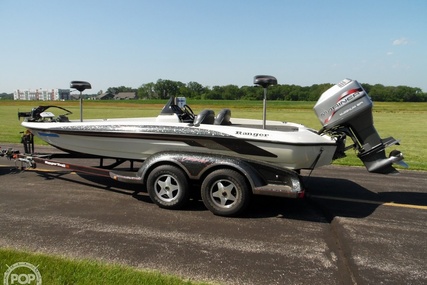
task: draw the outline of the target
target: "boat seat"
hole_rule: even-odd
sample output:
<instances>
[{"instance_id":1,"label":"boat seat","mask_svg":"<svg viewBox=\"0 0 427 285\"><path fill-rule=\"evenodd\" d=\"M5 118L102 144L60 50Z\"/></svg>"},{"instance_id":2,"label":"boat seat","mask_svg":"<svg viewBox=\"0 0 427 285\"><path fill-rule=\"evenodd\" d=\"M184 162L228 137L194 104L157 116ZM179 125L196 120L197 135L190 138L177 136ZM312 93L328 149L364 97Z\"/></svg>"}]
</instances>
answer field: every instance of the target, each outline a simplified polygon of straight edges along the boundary
<instances>
[{"instance_id":1,"label":"boat seat","mask_svg":"<svg viewBox=\"0 0 427 285\"><path fill-rule=\"evenodd\" d=\"M277 80L275 77L268 75L258 75L254 77L254 84L262 86L264 88L266 88L271 85L277 85Z\"/></svg>"},{"instance_id":2,"label":"boat seat","mask_svg":"<svg viewBox=\"0 0 427 285\"><path fill-rule=\"evenodd\" d=\"M214 124L217 125L231 125L230 119L231 117L231 110L227 108L223 108L218 114L216 118L215 116Z\"/></svg>"},{"instance_id":3,"label":"boat seat","mask_svg":"<svg viewBox=\"0 0 427 285\"><path fill-rule=\"evenodd\" d=\"M196 116L193 123L194 125L207 124L213 124L215 119L215 114L213 110L208 109L204 109Z\"/></svg>"},{"instance_id":4,"label":"boat seat","mask_svg":"<svg viewBox=\"0 0 427 285\"><path fill-rule=\"evenodd\" d=\"M70 86L70 88L74 88L81 92L82 92L87 89L91 89L91 84L89 82L83 81L71 81Z\"/></svg>"}]
</instances>

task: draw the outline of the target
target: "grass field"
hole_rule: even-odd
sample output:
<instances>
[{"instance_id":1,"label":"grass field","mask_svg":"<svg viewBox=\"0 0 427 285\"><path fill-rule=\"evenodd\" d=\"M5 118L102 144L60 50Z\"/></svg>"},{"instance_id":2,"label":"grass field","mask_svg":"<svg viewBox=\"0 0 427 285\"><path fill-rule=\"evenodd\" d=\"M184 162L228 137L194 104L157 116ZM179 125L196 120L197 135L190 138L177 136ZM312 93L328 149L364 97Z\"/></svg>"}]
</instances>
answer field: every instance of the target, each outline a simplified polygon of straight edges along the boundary
<instances>
[{"instance_id":1,"label":"grass field","mask_svg":"<svg viewBox=\"0 0 427 285\"><path fill-rule=\"evenodd\" d=\"M405 161L409 164L411 170L427 170L427 126L427 103L390 103L376 102L374 106L374 122L377 130L382 138L391 136L401 140L401 145L395 147L404 153ZM142 117L151 116L157 116L165 102L157 100L141 100L137 101L84 101L84 118ZM47 105L56 105L64 107L73 112L69 119L79 119L80 114L78 101L52 102L28 101L0 101L0 123L1 135L0 142L11 143L16 143L20 141L20 132L24 130L20 125L17 116L18 111L30 111L34 107L40 104ZM267 119L296 122L320 130L321 126L312 109L314 102L300 102L268 101ZM262 119L262 101L187 100L187 102L196 113L205 108L210 108L217 112L222 108L226 107L232 109L232 117L257 118ZM333 162L336 164L361 166L362 164L355 154L349 151L347 157ZM42 144L41 141L36 140L36 144ZM387 149L388 153L393 149Z\"/></svg>"},{"instance_id":2,"label":"grass field","mask_svg":"<svg viewBox=\"0 0 427 285\"><path fill-rule=\"evenodd\" d=\"M149 285L153 284L164 285L175 285L208 284L199 282L187 281L177 277L163 274L158 272L139 270L127 266L117 265L109 265L94 261L84 260L74 260L40 254L36 254L7 249L0 249L0 272L5 272L8 267L18 262L27 262L38 267L42 280L42 284L48 285L87 284L94 284L113 285L122 284ZM17 269L12 272L18 275L22 273L27 274L28 270L21 272ZM16 281L15 284L20 284ZM35 282L30 283L35 285Z\"/></svg>"}]
</instances>

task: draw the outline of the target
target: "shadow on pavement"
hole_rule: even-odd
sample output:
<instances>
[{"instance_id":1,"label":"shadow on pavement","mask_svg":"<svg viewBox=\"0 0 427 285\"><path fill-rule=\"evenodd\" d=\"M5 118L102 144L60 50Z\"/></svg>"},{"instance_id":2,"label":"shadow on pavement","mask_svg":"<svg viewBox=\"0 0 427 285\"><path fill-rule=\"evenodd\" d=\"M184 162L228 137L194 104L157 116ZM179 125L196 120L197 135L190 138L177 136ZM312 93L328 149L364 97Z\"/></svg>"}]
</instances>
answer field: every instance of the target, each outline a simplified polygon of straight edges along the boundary
<instances>
[{"instance_id":1,"label":"shadow on pavement","mask_svg":"<svg viewBox=\"0 0 427 285\"><path fill-rule=\"evenodd\" d=\"M14 166L3 165L1 166L0 167L0 176L10 174L17 174L21 172L22 171Z\"/></svg>"},{"instance_id":2,"label":"shadow on pavement","mask_svg":"<svg viewBox=\"0 0 427 285\"><path fill-rule=\"evenodd\" d=\"M395 203L427 206L427 193L389 192L375 193L350 180L333 178L317 177L304 178L308 191L307 198L300 200L265 196L254 196L251 206L240 218L268 218L273 217L306 221L324 223L330 223L335 216L355 218L363 218L372 214L381 204L393 202ZM55 171L49 172L36 170L32 170L40 177L47 180L56 179L88 186L92 188L128 195L144 203L152 203L143 185L122 183L109 178L82 174L71 176L69 171ZM195 195L191 202L182 211L207 211L202 202L199 195ZM12 167L0 167L0 175L20 172ZM194 188L195 192L200 191Z\"/></svg>"},{"instance_id":3,"label":"shadow on pavement","mask_svg":"<svg viewBox=\"0 0 427 285\"><path fill-rule=\"evenodd\" d=\"M344 179L317 177L311 177L306 185L309 190L308 198L314 206L318 207L328 219L330 222L335 217L365 218L374 212L379 206L385 203L392 203L410 206L427 206L427 193L407 192L383 192L377 193L369 190L352 181Z\"/></svg>"}]
</instances>

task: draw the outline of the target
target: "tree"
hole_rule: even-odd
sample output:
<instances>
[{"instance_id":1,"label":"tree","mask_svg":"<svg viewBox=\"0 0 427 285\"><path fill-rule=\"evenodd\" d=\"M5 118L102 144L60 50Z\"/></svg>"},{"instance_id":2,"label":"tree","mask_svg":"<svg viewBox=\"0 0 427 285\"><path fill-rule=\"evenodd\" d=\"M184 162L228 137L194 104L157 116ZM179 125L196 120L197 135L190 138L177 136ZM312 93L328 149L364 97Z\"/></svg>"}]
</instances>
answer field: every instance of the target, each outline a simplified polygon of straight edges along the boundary
<instances>
[{"instance_id":1,"label":"tree","mask_svg":"<svg viewBox=\"0 0 427 285\"><path fill-rule=\"evenodd\" d=\"M262 100L263 96L261 92L260 93L261 88L252 86L242 86L241 88L242 94L242 98L240 99L249 100Z\"/></svg>"},{"instance_id":2,"label":"tree","mask_svg":"<svg viewBox=\"0 0 427 285\"><path fill-rule=\"evenodd\" d=\"M201 98L202 94L204 94L208 89L208 88L196 82L192 82L194 81L187 83L187 86L186 86L189 92L189 97L192 98Z\"/></svg>"},{"instance_id":3,"label":"tree","mask_svg":"<svg viewBox=\"0 0 427 285\"><path fill-rule=\"evenodd\" d=\"M0 95L0 99L13 99L13 93L7 94L9 93L1 93Z\"/></svg>"},{"instance_id":4,"label":"tree","mask_svg":"<svg viewBox=\"0 0 427 285\"><path fill-rule=\"evenodd\" d=\"M143 84L139 87L137 91L137 95L139 99L145 99L143 98L149 99L153 99L158 98L158 94L155 92L154 88L155 84L152 82L144 84Z\"/></svg>"},{"instance_id":5,"label":"tree","mask_svg":"<svg viewBox=\"0 0 427 285\"><path fill-rule=\"evenodd\" d=\"M408 102L421 102L419 101L420 97L418 95L422 93L420 88L414 88L406 86L398 86L396 92L398 93L396 94L401 101Z\"/></svg>"},{"instance_id":6,"label":"tree","mask_svg":"<svg viewBox=\"0 0 427 285\"><path fill-rule=\"evenodd\" d=\"M199 99L199 98L215 100L234 100L238 99L251 100L263 100L263 91L261 87L257 86L244 86L240 87L233 85L206 87L197 82L192 81L186 84L176 81L159 79L156 83L149 83L143 84L136 90L126 86L112 87L108 88L107 92L114 94L121 92L137 92L138 98L162 99L166 99L170 96L184 96L188 98ZM419 88L404 86L386 86L379 84L373 85L362 83L362 87L366 90L373 101L402 102L427 102L427 93L425 93ZM322 94L334 84L324 83L310 86L286 85L276 85L269 87L268 98L270 100L307 101L317 101Z\"/></svg>"},{"instance_id":7,"label":"tree","mask_svg":"<svg viewBox=\"0 0 427 285\"><path fill-rule=\"evenodd\" d=\"M210 92L206 93L203 99L219 100L223 99L222 96L224 92L224 87L220 86L213 86L212 90Z\"/></svg>"},{"instance_id":8,"label":"tree","mask_svg":"<svg viewBox=\"0 0 427 285\"><path fill-rule=\"evenodd\" d=\"M159 95L159 98L164 99L168 98L171 96L175 96L179 95L179 91L181 87L185 86L185 84L181 82L177 81L159 79L156 83L154 87L154 91Z\"/></svg>"},{"instance_id":9,"label":"tree","mask_svg":"<svg viewBox=\"0 0 427 285\"><path fill-rule=\"evenodd\" d=\"M229 100L237 100L241 98L242 97L242 93L237 85L227 85L223 87L223 90L222 99Z\"/></svg>"},{"instance_id":10,"label":"tree","mask_svg":"<svg viewBox=\"0 0 427 285\"><path fill-rule=\"evenodd\" d=\"M385 85L378 84L374 84L370 89L369 95L372 99L374 101L384 101L387 96L386 95L386 90L384 86Z\"/></svg>"},{"instance_id":11,"label":"tree","mask_svg":"<svg viewBox=\"0 0 427 285\"><path fill-rule=\"evenodd\" d=\"M282 86L280 85L274 85L269 88L268 95L268 99L271 100L283 100Z\"/></svg>"},{"instance_id":12,"label":"tree","mask_svg":"<svg viewBox=\"0 0 427 285\"><path fill-rule=\"evenodd\" d=\"M309 88L307 101L317 101L322 94L327 90L333 86L334 85L327 83L323 83L325 84L315 84L313 85Z\"/></svg>"}]
</instances>

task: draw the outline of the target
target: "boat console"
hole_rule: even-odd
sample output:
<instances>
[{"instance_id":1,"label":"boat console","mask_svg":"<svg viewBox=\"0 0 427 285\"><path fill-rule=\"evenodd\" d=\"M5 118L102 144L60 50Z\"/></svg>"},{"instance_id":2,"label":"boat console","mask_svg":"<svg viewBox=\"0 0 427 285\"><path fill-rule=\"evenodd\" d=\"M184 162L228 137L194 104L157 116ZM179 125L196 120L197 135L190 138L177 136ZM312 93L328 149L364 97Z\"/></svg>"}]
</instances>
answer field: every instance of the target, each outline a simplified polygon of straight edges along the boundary
<instances>
[{"instance_id":1,"label":"boat console","mask_svg":"<svg viewBox=\"0 0 427 285\"><path fill-rule=\"evenodd\" d=\"M203 124L227 125L231 125L230 119L231 117L231 110L227 108L221 110L215 118L215 111L208 109L203 109L200 113L196 115L191 108L186 103L185 97L179 97L171 96L168 101L162 109L159 116L157 117L157 121L170 122L179 122L192 124L196 126Z\"/></svg>"}]
</instances>

